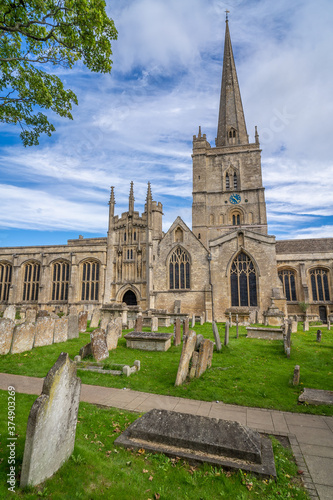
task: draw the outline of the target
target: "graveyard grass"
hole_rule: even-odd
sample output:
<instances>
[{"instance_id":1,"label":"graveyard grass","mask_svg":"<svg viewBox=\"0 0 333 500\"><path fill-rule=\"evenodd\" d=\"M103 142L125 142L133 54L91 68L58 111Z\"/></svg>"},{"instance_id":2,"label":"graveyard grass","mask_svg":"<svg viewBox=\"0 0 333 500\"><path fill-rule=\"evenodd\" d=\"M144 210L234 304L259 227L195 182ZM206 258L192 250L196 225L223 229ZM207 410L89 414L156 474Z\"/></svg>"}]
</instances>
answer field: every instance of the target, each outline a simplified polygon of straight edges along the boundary
<instances>
[{"instance_id":1,"label":"graveyard grass","mask_svg":"<svg viewBox=\"0 0 333 500\"><path fill-rule=\"evenodd\" d=\"M310 327L310 332L303 332L300 322L298 332L292 334L291 355L289 359L285 355L282 341L247 339L245 327L239 327L239 336L237 340L235 325L230 330L229 346L223 346L221 352L214 351L212 366L201 377L178 387L174 387L182 346L173 346L166 352L152 352L128 349L124 338L119 339L117 350L110 351L110 357L104 361L105 368L112 368L112 363L121 363L131 365L138 358L141 362L141 370L129 377L77 371L82 383L119 388L127 388L139 391L210 401L218 401L230 404L295 412L328 415L333 415L333 407L325 405L315 406L297 403L303 387L332 390L333 386L333 331L328 331L326 327L322 327L322 343L316 341L317 326ZM90 339L89 333L82 333L78 339L73 339L63 343L37 348L25 353L0 356L0 372L43 377L55 362L62 351L68 352L72 359ZM194 330L205 337L214 341L211 324L207 323L203 325L196 324ZM292 386L293 373L295 365L300 365L300 386ZM218 325L222 343L224 338L224 324ZM172 326L158 331L174 331Z\"/></svg>"},{"instance_id":2,"label":"graveyard grass","mask_svg":"<svg viewBox=\"0 0 333 500\"><path fill-rule=\"evenodd\" d=\"M114 441L125 428L137 418L138 414L119 410L102 408L82 402L79 409L75 448L72 456L57 472L54 476L40 485L20 490L17 484L15 493L8 492L6 483L8 470L7 462L8 454L6 445L7 427L7 391L0 391L0 432L2 439L0 450L0 498L13 498L35 499L41 497L54 500L92 499L153 500L177 500L196 499L214 500L219 498L229 500L294 498L300 500L309 499L300 484L300 477L290 452L273 439L273 444L277 474L277 482L271 479L264 479L241 472L228 472L221 469L205 465L193 467L180 460L172 460L163 455L151 455L142 450L132 451L114 447ZM28 415L36 396L16 394L16 429L17 435L16 458L16 471L18 477L22 461Z\"/></svg>"}]
</instances>

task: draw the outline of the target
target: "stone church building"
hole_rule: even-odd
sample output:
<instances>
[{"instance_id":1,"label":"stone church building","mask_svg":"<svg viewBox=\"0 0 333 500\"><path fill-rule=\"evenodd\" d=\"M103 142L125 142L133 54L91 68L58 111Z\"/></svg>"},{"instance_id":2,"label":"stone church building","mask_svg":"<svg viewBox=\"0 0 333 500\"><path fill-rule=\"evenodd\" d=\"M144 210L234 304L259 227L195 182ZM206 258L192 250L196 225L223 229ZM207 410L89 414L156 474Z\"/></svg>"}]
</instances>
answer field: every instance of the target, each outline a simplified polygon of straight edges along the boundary
<instances>
[{"instance_id":1,"label":"stone church building","mask_svg":"<svg viewBox=\"0 0 333 500\"><path fill-rule=\"evenodd\" d=\"M254 143L249 142L227 20L226 28L219 116L215 147L211 147L201 129L193 139L193 186L192 231L179 216L165 234L162 230L163 204L153 200L151 187L148 182L145 210L141 215L135 211L133 181L130 186L128 211L119 215L115 215L115 194L112 186L109 204L109 223L107 237L68 240L66 245L30 247L0 248L0 310L13 303L22 309L33 306L43 309L67 312L69 305L76 305L79 310L92 309L142 311L147 315L184 314L205 315L207 321L223 321L231 314L238 314L243 322L266 321L273 317L279 321L289 315L303 315L302 303L309 304L307 312L311 318L326 320L333 311L333 238L276 241L275 236L268 234L264 188L262 183L261 152L257 130Z\"/></svg>"}]
</instances>

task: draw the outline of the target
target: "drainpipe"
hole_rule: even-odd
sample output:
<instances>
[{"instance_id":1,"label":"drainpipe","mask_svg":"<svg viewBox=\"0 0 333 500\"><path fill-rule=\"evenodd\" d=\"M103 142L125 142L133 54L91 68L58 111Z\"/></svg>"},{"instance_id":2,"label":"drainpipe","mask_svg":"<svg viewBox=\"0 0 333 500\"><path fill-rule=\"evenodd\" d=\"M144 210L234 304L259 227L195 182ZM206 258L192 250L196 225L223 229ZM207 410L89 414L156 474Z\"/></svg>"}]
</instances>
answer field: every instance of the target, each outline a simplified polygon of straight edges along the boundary
<instances>
[{"instance_id":1,"label":"drainpipe","mask_svg":"<svg viewBox=\"0 0 333 500\"><path fill-rule=\"evenodd\" d=\"M212 311L212 322L214 322L215 321L214 308L213 289L213 285L211 279L211 264L212 256L210 252L207 257L209 266L209 283L211 290Z\"/></svg>"}]
</instances>

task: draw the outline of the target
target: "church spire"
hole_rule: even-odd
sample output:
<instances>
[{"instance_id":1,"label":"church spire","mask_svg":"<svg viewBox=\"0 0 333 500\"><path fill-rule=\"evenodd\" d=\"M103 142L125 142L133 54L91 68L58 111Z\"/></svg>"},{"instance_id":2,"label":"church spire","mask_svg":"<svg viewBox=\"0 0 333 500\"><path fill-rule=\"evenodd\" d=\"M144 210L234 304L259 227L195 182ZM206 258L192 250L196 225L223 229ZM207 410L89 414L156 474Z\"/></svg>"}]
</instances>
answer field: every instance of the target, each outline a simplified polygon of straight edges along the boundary
<instances>
[{"instance_id":1,"label":"church spire","mask_svg":"<svg viewBox=\"0 0 333 500\"><path fill-rule=\"evenodd\" d=\"M226 26L224 52L220 101L218 128L216 146L219 147L236 144L249 144L245 121L239 86L233 54L228 23L228 17L226 20Z\"/></svg>"},{"instance_id":2,"label":"church spire","mask_svg":"<svg viewBox=\"0 0 333 500\"><path fill-rule=\"evenodd\" d=\"M134 209L134 200L135 202L133 186L133 182L132 180L130 186L129 203L129 212L132 213L133 213Z\"/></svg>"}]
</instances>

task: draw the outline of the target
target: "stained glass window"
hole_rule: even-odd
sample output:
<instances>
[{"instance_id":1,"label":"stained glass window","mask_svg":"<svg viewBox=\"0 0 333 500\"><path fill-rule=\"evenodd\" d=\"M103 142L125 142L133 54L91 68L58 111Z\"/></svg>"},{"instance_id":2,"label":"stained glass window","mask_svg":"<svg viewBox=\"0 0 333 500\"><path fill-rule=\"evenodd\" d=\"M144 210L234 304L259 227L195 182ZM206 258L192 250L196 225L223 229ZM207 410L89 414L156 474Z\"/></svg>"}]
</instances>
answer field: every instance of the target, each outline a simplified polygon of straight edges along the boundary
<instances>
[{"instance_id":1,"label":"stained glass window","mask_svg":"<svg viewBox=\"0 0 333 500\"><path fill-rule=\"evenodd\" d=\"M190 261L189 254L179 247L177 247L175 251L171 255L169 263L169 277L170 289L190 289Z\"/></svg>"},{"instance_id":2,"label":"stained glass window","mask_svg":"<svg viewBox=\"0 0 333 500\"><path fill-rule=\"evenodd\" d=\"M231 300L232 306L257 306L257 284L255 268L252 261L245 253L241 252L234 260L232 264L230 273L231 287Z\"/></svg>"}]
</instances>

